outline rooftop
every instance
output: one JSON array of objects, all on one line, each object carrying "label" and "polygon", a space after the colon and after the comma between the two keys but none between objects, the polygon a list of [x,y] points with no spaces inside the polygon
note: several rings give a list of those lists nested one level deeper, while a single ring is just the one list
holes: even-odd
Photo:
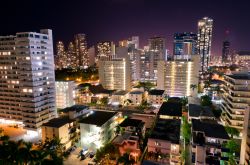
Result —
[{"label": "rooftop", "polygon": [[226,75],[229,77],[233,79],[244,80],[250,80],[250,73],[237,73],[239,74]]},{"label": "rooftop", "polygon": [[178,119],[159,119],[156,124],[155,128],[154,128],[152,133],[150,137],[150,138],[171,141],[171,143],[179,144],[180,136],[180,127],[181,121]]},{"label": "rooftop", "polygon": [[129,92],[129,94],[143,94],[143,92],[141,91],[133,91]]},{"label": "rooftop", "polygon": [[120,124],[121,127],[125,127],[130,126],[137,127],[141,125],[142,124],[143,124],[145,123],[141,120],[127,118]]},{"label": "rooftop", "polygon": [[155,90],[150,90],[149,93],[149,95],[163,95],[164,94],[164,90],[160,90],[154,89]]},{"label": "rooftop", "polygon": [[206,106],[203,106],[195,104],[189,104],[189,110],[188,112],[190,117],[214,117],[214,115],[210,107]]},{"label": "rooftop", "polygon": [[114,116],[118,113],[117,112],[101,111],[93,111],[93,113],[88,116],[84,117],[81,119],[80,119],[79,123],[91,124],[92,125],[102,126],[104,124]]},{"label": "rooftop", "polygon": [[73,105],[73,106],[65,108],[59,111],[62,112],[66,113],[70,111],[74,111],[79,112],[85,109],[86,109],[90,108],[88,106],[80,105]]},{"label": "rooftop", "polygon": [[221,125],[217,123],[211,123],[203,121],[193,119],[192,122],[192,130],[198,132],[204,132],[205,134],[205,136],[210,137],[224,139],[229,139],[229,137],[226,131],[225,130],[224,126]]},{"label": "rooftop", "polygon": [[159,113],[157,114],[162,115],[173,116],[177,116],[181,117],[182,115],[182,104],[178,102],[163,102],[163,103],[160,108],[159,111]]},{"label": "rooftop", "polygon": [[90,88],[89,89],[91,93],[96,94],[103,94],[101,93],[108,94],[112,94],[110,93],[114,92],[114,90],[110,90],[104,89],[102,85],[92,85],[88,87]]},{"label": "rooftop", "polygon": [[59,117],[61,118],[56,118],[52,119],[48,122],[43,124],[43,126],[46,126],[50,127],[59,128],[64,125],[68,123],[70,123],[74,121],[75,120],[72,120],[67,117]]},{"label": "rooftop", "polygon": [[115,92],[114,91],[113,95],[124,95],[128,93],[129,92],[122,90],[120,90]]}]

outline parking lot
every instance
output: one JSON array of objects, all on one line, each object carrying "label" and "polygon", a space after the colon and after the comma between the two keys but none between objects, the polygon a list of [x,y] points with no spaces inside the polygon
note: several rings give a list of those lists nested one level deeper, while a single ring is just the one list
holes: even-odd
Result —
[{"label": "parking lot", "polygon": [[92,162],[93,162],[93,158],[91,158],[87,157],[86,159],[82,160],[80,160],[79,154],[81,150],[82,149],[78,148],[73,151],[71,153],[68,158],[64,161],[64,165],[87,165]]}]

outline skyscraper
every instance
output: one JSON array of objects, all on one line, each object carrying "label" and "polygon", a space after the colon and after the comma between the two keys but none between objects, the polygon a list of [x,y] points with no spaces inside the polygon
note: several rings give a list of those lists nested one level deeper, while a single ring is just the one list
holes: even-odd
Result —
[{"label": "skyscraper", "polygon": [[0,118],[7,120],[22,122],[28,130],[38,130],[42,124],[48,121],[56,116],[55,99],[55,87],[54,64],[53,42],[52,35],[52,30],[44,29],[39,31],[41,33],[31,32],[22,32],[12,36],[1,36],[0,39],[0,108]]},{"label": "skyscraper", "polygon": [[230,56],[230,42],[229,41],[225,41],[223,42],[222,55],[222,61],[226,61],[229,60]]},{"label": "skyscraper", "polygon": [[62,41],[58,41],[56,45],[57,51],[56,57],[55,59],[56,69],[58,69],[67,68],[68,66],[68,60],[67,53],[65,49],[64,45]]},{"label": "skyscraper", "polygon": [[211,18],[205,17],[198,21],[198,35],[197,48],[197,52],[201,57],[201,71],[202,73],[208,70],[208,64],[210,60],[211,52],[211,45],[212,37],[213,21]]},{"label": "skyscraper", "polygon": [[74,68],[78,67],[78,61],[75,50],[75,46],[74,46],[73,42],[70,42],[68,46],[67,53],[67,57],[69,62],[69,66],[72,68]]},{"label": "skyscraper", "polygon": [[80,67],[87,68],[89,65],[89,61],[87,45],[86,36],[85,34],[76,34],[74,37],[74,41],[75,51],[77,59],[77,63],[78,67]]},{"label": "skyscraper", "polygon": [[165,38],[161,37],[153,37],[148,40],[149,52],[150,53],[149,57],[150,63],[149,65],[150,69],[150,74],[149,72],[150,78],[151,80],[156,82],[157,78],[157,67],[158,61],[167,59],[166,58],[166,53]]},{"label": "skyscraper", "polygon": [[182,33],[175,33],[174,36],[174,47],[173,54],[176,55],[195,55],[196,53],[197,36],[197,35],[191,32],[187,33],[186,32]]},{"label": "skyscraper", "polygon": [[115,53],[115,46],[113,42],[109,41],[105,41],[103,42],[99,42],[97,45],[97,57],[100,59],[112,59],[114,57]]},{"label": "skyscraper", "polygon": [[127,43],[128,47],[133,47],[135,49],[139,49],[139,36],[132,36],[132,37],[128,39]]}]

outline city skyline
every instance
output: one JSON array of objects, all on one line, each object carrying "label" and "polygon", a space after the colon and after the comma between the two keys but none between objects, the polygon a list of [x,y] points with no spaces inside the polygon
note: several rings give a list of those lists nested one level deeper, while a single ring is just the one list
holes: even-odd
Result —
[{"label": "city skyline", "polygon": [[[60,4],[53,2],[44,3],[39,5],[39,8],[46,9],[46,12],[41,12],[30,1],[12,3],[12,1],[4,2],[4,8],[0,11],[2,15],[7,12],[9,6],[16,12],[8,14],[8,18],[3,18],[3,23],[11,19],[14,23],[0,27],[1,35],[6,35],[11,34],[16,31],[25,31],[36,30],[40,28],[51,28],[54,32],[54,42],[61,40],[67,43],[71,40],[72,35],[79,33],[83,33],[87,35],[87,41],[89,46],[95,45],[98,42],[110,40],[117,42],[120,40],[126,39],[131,36],[136,35],[140,37],[141,45],[146,45],[148,38],[155,36],[161,36],[166,38],[166,46],[172,54],[174,33],[179,32],[192,32],[197,33],[197,21],[205,16],[211,17],[214,21],[214,27],[212,43],[212,55],[221,55],[222,43],[227,37],[232,44],[231,48],[238,51],[247,49],[249,41],[248,37],[250,33],[247,29],[250,25],[248,22],[244,22],[244,28],[242,28],[243,20],[247,20],[250,15],[247,11],[248,2],[236,3],[232,1],[218,1],[215,6],[213,2],[201,7],[200,8],[199,1],[195,0],[191,3],[183,1],[181,2],[168,2],[160,0],[155,1],[147,0],[129,1],[131,0],[107,0],[99,1],[89,1],[70,3],[60,2]],[[22,17],[17,16],[16,13],[21,13]],[[17,24],[20,26],[12,26]],[[27,19],[20,19],[25,17]],[[68,10],[69,12],[64,12]]]}]

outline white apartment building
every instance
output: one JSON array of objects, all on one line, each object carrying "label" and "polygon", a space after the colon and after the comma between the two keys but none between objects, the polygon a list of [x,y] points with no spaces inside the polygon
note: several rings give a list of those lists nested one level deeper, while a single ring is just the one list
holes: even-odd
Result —
[{"label": "white apartment building", "polygon": [[1,36],[0,39],[0,119],[4,122],[20,122],[24,124],[26,129],[37,130],[44,123],[55,117],[56,113],[55,108],[55,87],[54,64],[53,42],[52,31],[48,29],[40,30],[40,33],[32,32],[21,32],[11,36]]},{"label": "white apartment building", "polygon": [[56,87],[56,107],[61,109],[72,106],[75,104],[75,91],[76,85],[74,81],[56,81],[55,85]]},{"label": "white apartment building", "polygon": [[131,80],[130,65],[129,61],[125,58],[115,58],[117,59],[103,60],[99,60],[99,77],[100,83],[105,89],[114,90],[130,90],[131,86]]},{"label": "white apartment building", "polygon": [[193,96],[197,95],[197,88],[193,89],[191,89],[191,84],[196,85],[198,86],[199,64],[199,56],[197,55],[187,55],[185,56],[180,56],[176,57],[176,59],[168,61],[160,61],[158,62],[157,89],[165,90],[168,95],[172,97],[173,96],[177,97],[188,96]]},{"label": "white apartment building", "polygon": [[250,158],[250,136],[249,121],[250,99],[250,73],[238,73],[236,74],[228,75],[224,76],[224,86],[223,88],[224,92],[222,96],[222,101],[221,108],[223,112],[221,118],[224,124],[237,129],[240,131],[240,136],[242,139],[241,147],[240,164],[243,164],[249,162]]}]

